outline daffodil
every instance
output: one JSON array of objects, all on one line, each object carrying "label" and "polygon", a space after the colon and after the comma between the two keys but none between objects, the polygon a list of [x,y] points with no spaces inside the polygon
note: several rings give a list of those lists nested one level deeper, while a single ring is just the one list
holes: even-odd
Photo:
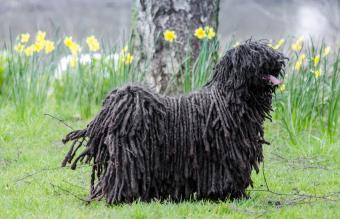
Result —
[{"label": "daffodil", "polygon": [[296,42],[292,44],[292,48],[293,50],[298,52],[299,51],[302,49],[302,44],[300,42]]},{"label": "daffodil", "polygon": [[131,64],[133,61],[134,57],[129,53],[127,53],[126,56],[123,57],[123,62],[127,65]]},{"label": "daffodil", "polygon": [[20,42],[23,43],[27,43],[28,42],[30,38],[30,34],[28,33],[24,33],[26,34],[21,34],[20,37]]},{"label": "daffodil", "polygon": [[299,52],[302,48],[302,46],[304,38],[302,37],[299,38],[299,39],[295,41],[292,45],[292,50],[297,51],[295,52]]},{"label": "daffodil", "polygon": [[64,45],[69,48],[70,51],[74,56],[78,54],[80,50],[80,46],[75,42],[74,43],[71,37],[66,37],[64,40]]},{"label": "daffodil", "polygon": [[45,42],[45,53],[48,54],[55,50],[55,45],[53,41],[47,40]]},{"label": "daffodil", "polygon": [[314,57],[313,60],[314,66],[317,66],[320,61],[320,56],[318,55]]},{"label": "daffodil", "polygon": [[89,36],[88,38],[87,36],[86,42],[88,46],[90,51],[95,52],[99,50],[100,49],[100,45],[98,41],[95,37],[96,36]]},{"label": "daffodil", "polygon": [[172,41],[176,40],[177,37],[175,31],[167,30],[163,33],[163,35],[164,39],[169,42],[174,42]]},{"label": "daffodil", "polygon": [[78,54],[80,50],[80,46],[76,43],[73,43],[69,48],[72,54]]},{"label": "daffodil", "polygon": [[72,54],[76,55],[77,54],[80,52],[80,46],[76,43],[74,44],[69,48]]},{"label": "daffodil", "polygon": [[322,55],[323,57],[327,56],[330,52],[331,48],[328,46],[325,48],[324,49]]},{"label": "daffodil", "polygon": [[209,40],[215,37],[216,35],[216,34],[213,28],[209,26],[206,26],[205,29],[207,36]]},{"label": "daffodil", "polygon": [[121,53],[123,53],[123,54],[128,52],[128,46],[126,46],[122,49]]},{"label": "daffodil", "polygon": [[70,60],[69,64],[71,68],[75,68],[77,66],[78,60],[77,56],[73,55],[72,56]]},{"label": "daffodil", "polygon": [[195,34],[194,35],[199,39],[204,39],[206,37],[206,33],[202,27],[200,27],[195,30]]},{"label": "daffodil", "polygon": [[19,44],[15,45],[14,49],[16,52],[21,54],[24,50],[24,44],[23,46],[20,42]]},{"label": "daffodil", "polygon": [[36,35],[36,42],[41,42],[45,41],[46,33],[47,32],[39,31],[38,31]]},{"label": "daffodil", "polygon": [[297,71],[299,71],[303,65],[306,58],[306,56],[303,52],[297,59],[296,63],[294,65],[294,69]]},{"label": "daffodil", "polygon": [[34,45],[29,45],[31,46],[26,47],[24,50],[25,55],[28,56],[32,56],[33,55],[35,50]]},{"label": "daffodil", "polygon": [[278,49],[284,45],[285,41],[285,39],[281,39],[273,46],[272,47],[272,48],[277,50]]},{"label": "daffodil", "polygon": [[314,76],[317,78],[321,76],[321,71],[322,70],[318,69],[314,71]]},{"label": "daffodil", "polygon": [[281,84],[278,88],[280,92],[286,91],[285,90],[286,87],[285,84]]},{"label": "daffodil", "polygon": [[304,61],[306,58],[306,56],[303,52],[299,57],[300,62],[301,61]]},{"label": "daffodil", "polygon": [[64,45],[68,47],[72,46],[70,45],[73,44],[73,42],[72,37],[66,37],[64,40]]},{"label": "daffodil", "polygon": [[298,71],[301,69],[302,64],[303,64],[301,60],[300,60],[296,61],[296,62],[294,66],[294,68],[297,72]]},{"label": "daffodil", "polygon": [[34,48],[35,53],[36,52],[39,52],[44,49],[45,45],[45,41],[38,41],[33,44]]}]

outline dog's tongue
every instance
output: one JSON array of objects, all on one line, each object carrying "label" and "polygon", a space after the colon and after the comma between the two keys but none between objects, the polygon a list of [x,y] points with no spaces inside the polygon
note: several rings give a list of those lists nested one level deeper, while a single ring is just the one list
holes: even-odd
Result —
[{"label": "dog's tongue", "polygon": [[272,75],[268,75],[270,76],[268,78],[273,85],[278,85],[282,83],[282,80],[280,80]]}]

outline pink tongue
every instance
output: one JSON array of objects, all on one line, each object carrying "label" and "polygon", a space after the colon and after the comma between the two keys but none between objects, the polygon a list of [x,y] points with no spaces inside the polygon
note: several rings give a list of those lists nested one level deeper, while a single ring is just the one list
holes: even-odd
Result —
[{"label": "pink tongue", "polygon": [[282,83],[282,80],[280,80],[272,75],[269,75],[269,79],[272,84],[274,85],[278,85]]}]

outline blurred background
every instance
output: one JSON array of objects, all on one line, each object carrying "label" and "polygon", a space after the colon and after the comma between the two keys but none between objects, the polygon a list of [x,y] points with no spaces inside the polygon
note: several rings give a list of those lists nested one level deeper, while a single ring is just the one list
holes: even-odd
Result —
[{"label": "blurred background", "polygon": [[[51,33],[58,31],[62,34],[71,35],[77,38],[82,38],[90,34],[94,34],[100,39],[106,42],[112,43],[120,43],[128,37],[130,25],[133,0],[0,0],[0,19],[2,23],[0,27],[0,41],[8,42],[11,34],[15,37],[19,34],[25,32],[34,33],[38,30],[43,30]],[[311,36],[315,39],[324,39],[331,43],[338,43],[339,39],[340,23],[340,0],[334,0],[225,0],[221,0],[219,27],[219,36],[222,40],[231,36],[234,36],[239,39],[246,39],[252,37],[274,39],[290,36],[299,36],[303,35],[307,38]]]}]

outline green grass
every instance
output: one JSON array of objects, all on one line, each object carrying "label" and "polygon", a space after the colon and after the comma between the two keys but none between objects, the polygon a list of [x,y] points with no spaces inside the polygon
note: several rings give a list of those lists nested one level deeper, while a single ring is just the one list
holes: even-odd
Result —
[{"label": "green grass", "polygon": [[[198,201],[194,200],[176,204],[169,202],[161,203],[157,201],[150,203],[137,202],[130,205],[107,206],[104,201],[96,202],[87,205],[76,197],[85,198],[89,190],[90,169],[86,166],[82,166],[75,171],[65,168],[60,168],[60,164],[68,148],[61,143],[61,138],[70,130],[60,122],[42,114],[47,112],[65,119],[68,124],[75,128],[83,127],[88,122],[71,116],[76,114],[76,109],[65,108],[62,115],[52,107],[48,107],[42,112],[23,121],[18,116],[13,106],[8,106],[1,109],[0,114],[0,211],[0,218],[88,218],[92,217],[135,218],[251,218],[259,217],[274,218],[340,218],[340,212],[340,170],[340,143],[329,144],[313,138],[308,141],[302,141],[306,136],[300,135],[302,144],[298,146],[289,144],[288,135],[284,128],[275,120],[271,123],[266,123],[266,137],[273,145],[264,146],[265,154],[265,172],[268,185],[272,191],[292,194],[296,193],[322,196],[333,193],[333,196],[324,199],[314,198],[305,198],[293,195],[278,195],[267,192],[257,191],[249,191],[251,198],[247,200],[218,202]],[[254,173],[253,177],[255,190],[265,190],[266,188],[261,168],[259,175]],[[337,201],[332,201],[328,199],[337,199]]]}]

